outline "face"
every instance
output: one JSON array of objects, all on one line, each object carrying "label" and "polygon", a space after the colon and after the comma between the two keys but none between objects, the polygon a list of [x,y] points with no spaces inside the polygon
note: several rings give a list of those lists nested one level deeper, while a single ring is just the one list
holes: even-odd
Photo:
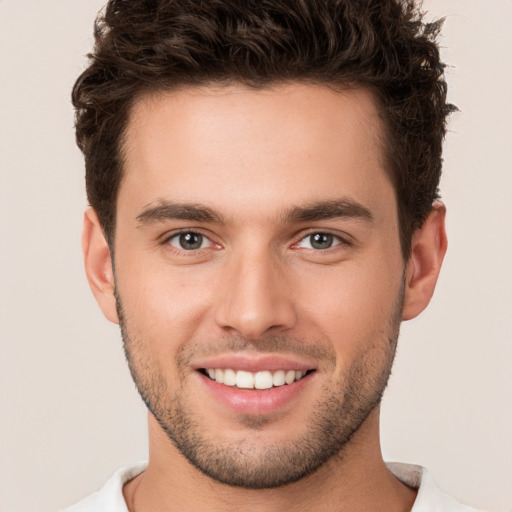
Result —
[{"label": "face", "polygon": [[256,91],[239,86],[189,89],[142,98],[132,112],[125,143],[125,174],[119,190],[115,239],[115,284],[118,314],[132,375],[148,408],[177,449],[202,472],[225,484],[266,489],[295,481],[319,468],[336,454],[348,449],[351,439],[378,404],[388,378],[396,346],[402,308],[404,267],[400,249],[395,195],[383,163],[379,122],[372,96],[363,89],[337,93],[320,86],[289,85]]}]

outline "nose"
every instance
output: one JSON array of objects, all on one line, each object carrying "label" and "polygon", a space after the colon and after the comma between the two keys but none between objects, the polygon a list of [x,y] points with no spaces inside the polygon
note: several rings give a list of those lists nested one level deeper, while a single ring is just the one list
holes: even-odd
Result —
[{"label": "nose", "polygon": [[261,250],[258,255],[253,251],[249,254],[232,255],[230,262],[226,264],[223,287],[219,292],[215,315],[217,324],[224,330],[241,336],[248,340],[256,340],[271,333],[280,333],[293,327],[297,320],[295,307],[292,300],[293,291],[287,283],[286,274],[283,264],[277,261],[277,257],[272,255],[271,251]]}]

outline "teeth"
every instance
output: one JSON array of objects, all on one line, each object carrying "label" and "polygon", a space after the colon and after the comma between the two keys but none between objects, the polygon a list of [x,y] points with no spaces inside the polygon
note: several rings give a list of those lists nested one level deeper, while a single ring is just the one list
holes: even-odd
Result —
[{"label": "teeth", "polygon": [[286,384],[290,384],[294,382],[295,380],[295,372],[294,370],[290,370],[286,373],[285,378],[285,380]]},{"label": "teeth", "polygon": [[252,373],[250,372],[242,371],[238,371],[236,374],[236,386],[239,388],[250,389],[254,388],[254,377]]},{"label": "teeth", "polygon": [[306,370],[279,370],[274,372],[266,371],[254,372],[256,373],[240,370],[236,371],[231,369],[206,369],[206,372],[211,379],[229,386],[235,386],[242,389],[269,389],[273,387],[278,387],[286,384],[290,384],[303,378],[306,374]]},{"label": "teeth", "polygon": [[[225,369],[224,372],[223,383],[230,386],[235,386],[237,383],[237,378],[236,374],[233,370],[229,369]],[[217,372],[217,370],[214,371]]]},{"label": "teeth", "polygon": [[220,383],[223,383],[224,381],[224,371],[220,369],[215,369],[215,380]]},{"label": "teeth", "polygon": [[262,371],[256,373],[254,377],[254,385],[256,389],[270,389],[273,385],[273,377],[270,371]]},{"label": "teeth", "polygon": [[281,370],[274,372],[274,373],[272,377],[272,382],[274,386],[281,386],[285,384],[285,372],[282,370]]}]

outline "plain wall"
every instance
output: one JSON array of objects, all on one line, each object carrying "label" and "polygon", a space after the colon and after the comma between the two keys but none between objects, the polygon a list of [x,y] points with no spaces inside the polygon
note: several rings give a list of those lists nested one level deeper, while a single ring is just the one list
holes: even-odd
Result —
[{"label": "plain wall", "polygon": [[[103,318],[88,289],[82,267],[80,239],[82,213],[86,205],[82,157],[74,143],[73,114],[69,99],[72,84],[85,65],[84,55],[92,46],[92,21],[104,0],[1,0],[0,5],[0,508],[1,512],[48,512],[70,504],[99,487],[116,468],[145,458],[147,450],[145,411],[126,369],[118,329]],[[446,16],[443,56],[448,63],[449,97],[461,110],[451,120],[446,146],[442,195],[448,207],[449,250],[435,296],[428,310],[417,319],[403,325],[396,364],[383,405],[382,440],[385,458],[426,465],[442,488],[464,502],[498,511],[512,510],[512,218],[512,59],[512,2],[508,0],[427,0],[424,5],[434,17]]]}]

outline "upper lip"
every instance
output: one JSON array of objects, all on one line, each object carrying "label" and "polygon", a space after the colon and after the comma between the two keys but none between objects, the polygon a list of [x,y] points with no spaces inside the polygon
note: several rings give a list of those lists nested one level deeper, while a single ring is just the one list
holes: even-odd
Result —
[{"label": "upper lip", "polygon": [[266,355],[256,354],[251,355],[245,354],[226,354],[210,358],[206,358],[193,365],[196,370],[203,369],[229,369],[253,372],[264,371],[293,370],[311,370],[316,369],[316,366],[310,362],[296,359],[295,358],[278,354],[264,354]]}]

